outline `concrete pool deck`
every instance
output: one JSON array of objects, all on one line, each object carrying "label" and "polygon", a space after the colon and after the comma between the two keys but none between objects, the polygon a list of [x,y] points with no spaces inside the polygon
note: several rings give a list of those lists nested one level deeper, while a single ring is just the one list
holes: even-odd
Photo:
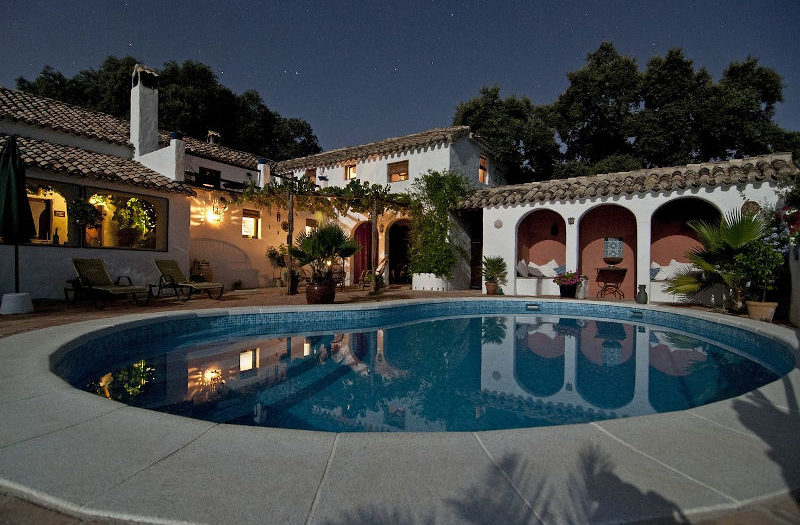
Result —
[{"label": "concrete pool deck", "polygon": [[[166,313],[145,308],[117,317],[98,317],[75,323],[16,333],[5,318],[0,324],[0,333],[14,333],[0,340],[0,487],[4,492],[71,515],[154,523],[607,523],[655,520],[666,523],[725,514],[788,495],[800,486],[800,402],[800,372],[796,367],[787,376],[746,395],[686,411],[580,425],[470,433],[336,434],[214,424],[133,408],[74,389],[49,371],[49,355],[63,344],[83,334],[129,321],[159,318]],[[798,330],[726,316],[731,321],[798,344]],[[198,301],[169,311],[185,313],[187,308],[216,305]],[[680,309],[681,313],[709,318],[711,314]]]}]

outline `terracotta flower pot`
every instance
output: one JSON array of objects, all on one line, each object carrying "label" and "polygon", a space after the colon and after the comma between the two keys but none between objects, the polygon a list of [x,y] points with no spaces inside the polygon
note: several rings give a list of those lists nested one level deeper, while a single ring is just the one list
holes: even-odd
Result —
[{"label": "terracotta flower pot", "polygon": [[497,295],[498,289],[498,284],[495,282],[486,282],[485,284],[486,290],[486,294],[489,295]]},{"label": "terracotta flower pot", "polygon": [[777,302],[768,302],[746,301],[746,304],[749,317],[752,319],[771,323],[778,304]]},{"label": "terracotta flower pot", "polygon": [[336,284],[309,284],[306,288],[306,296],[308,304],[330,304],[334,303],[336,288]]}]

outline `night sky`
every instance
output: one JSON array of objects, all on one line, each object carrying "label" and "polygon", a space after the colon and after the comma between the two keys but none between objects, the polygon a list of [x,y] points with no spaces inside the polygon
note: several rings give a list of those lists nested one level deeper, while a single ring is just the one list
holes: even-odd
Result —
[{"label": "night sky", "polygon": [[14,89],[16,76],[32,79],[48,64],[70,77],[82,69],[97,68],[106,56],[133,56],[150,67],[161,68],[166,61],[196,60],[212,67],[221,83],[237,93],[257,89],[267,106],[285,117],[298,117],[310,122],[324,150],[450,125],[457,103],[476,96],[482,86],[500,84],[502,94],[526,95],[536,104],[552,103],[567,86],[567,73],[584,67],[586,56],[604,41],[612,41],[621,54],[634,57],[642,70],[651,56],[663,56],[669,48],[680,47],[696,67],[705,67],[717,81],[730,61],[741,61],[751,54],[783,76],[785,102],[778,105],[776,121],[787,130],[800,130],[800,1],[720,1],[492,2],[476,1],[310,2],[158,1],[62,1],[0,0],[4,13],[0,25],[0,85]]}]

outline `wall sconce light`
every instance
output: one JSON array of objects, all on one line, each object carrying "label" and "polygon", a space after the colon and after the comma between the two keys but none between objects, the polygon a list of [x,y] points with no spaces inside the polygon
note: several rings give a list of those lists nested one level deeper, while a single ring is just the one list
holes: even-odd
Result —
[{"label": "wall sconce light", "polygon": [[220,223],[222,220],[222,216],[219,207],[215,205],[210,206],[212,207],[207,208],[204,217],[206,222],[213,223]]},{"label": "wall sconce light", "polygon": [[573,217],[569,217],[568,220],[568,224],[573,225],[575,222],[575,218]]},{"label": "wall sconce light", "polygon": [[311,348],[311,344],[308,340],[303,343],[303,355],[305,356],[309,356],[310,354]]},{"label": "wall sconce light", "polygon": [[206,385],[210,385],[217,384],[222,382],[221,374],[221,370],[217,369],[206,369],[202,371],[201,379],[201,383]]}]

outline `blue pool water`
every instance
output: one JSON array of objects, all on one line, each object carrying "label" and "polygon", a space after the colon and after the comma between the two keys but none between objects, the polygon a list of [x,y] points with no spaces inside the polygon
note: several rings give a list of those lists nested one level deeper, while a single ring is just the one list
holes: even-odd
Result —
[{"label": "blue pool water", "polygon": [[[639,319],[657,313],[602,309],[603,318],[578,317],[553,310],[566,307],[537,304],[535,313],[522,303],[504,307],[498,302],[492,313],[429,319],[397,319],[397,312],[367,313],[341,320],[330,312],[318,316],[331,318],[314,324],[286,315],[281,322],[257,314],[244,323],[227,318],[193,318],[111,334],[67,351],[54,362],[54,369],[75,386],[135,406],[217,422],[328,431],[474,431],[578,423],[684,409],[739,395],[778,378],[794,366],[790,351],[779,344],[750,332],[687,318],[653,317],[647,325]],[[699,335],[685,333],[688,325]]]}]

